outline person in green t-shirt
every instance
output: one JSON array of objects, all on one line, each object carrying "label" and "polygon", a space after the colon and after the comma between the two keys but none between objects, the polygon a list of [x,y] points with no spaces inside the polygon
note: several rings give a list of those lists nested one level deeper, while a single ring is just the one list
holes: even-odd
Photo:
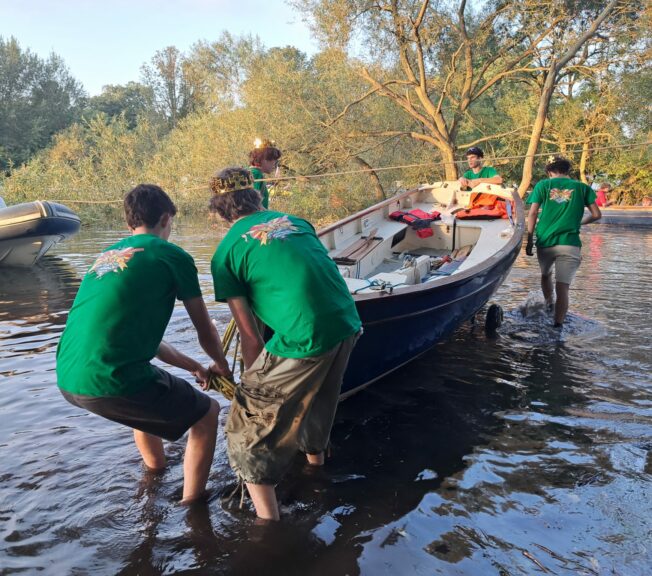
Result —
[{"label": "person in green t-shirt", "polygon": [[[155,356],[166,363],[185,369],[206,387],[210,370],[225,377],[231,376],[216,329],[210,320],[201,292],[193,259],[186,251],[168,241],[176,208],[167,194],[156,185],[138,185],[126,195],[124,202],[126,220],[132,234],[111,246],[98,256],[83,278],[57,349],[57,381],[62,395],[72,404],[133,429],[135,442],[146,466],[151,469],[163,469],[166,463],[162,439],[175,441],[189,430],[184,466],[183,502],[189,502],[203,496],[214,453],[220,405],[187,382],[150,363]],[[177,298],[182,301],[198,334],[200,345],[214,362],[208,370],[195,360],[183,354],[162,340]]]},{"label": "person in green t-shirt", "polygon": [[[309,222],[291,215],[262,209],[260,197],[253,188],[250,172],[243,168],[228,168],[216,174],[211,181],[212,196],[209,208],[233,225],[215,251],[211,264],[216,300],[228,302],[239,330],[245,367],[226,424],[227,445],[230,465],[245,482],[259,518],[279,520],[275,486],[282,478],[298,451],[305,452],[309,465],[323,465],[343,378],[350,354],[361,328],[361,323],[353,300],[342,277]],[[273,334],[265,343],[258,326],[260,320]]]},{"label": "person in green t-shirt", "polygon": [[498,175],[497,171],[493,167],[487,166],[483,166],[483,162],[484,152],[478,147],[470,147],[466,153],[467,161],[470,169],[465,172],[459,180],[461,189],[468,188],[474,188],[478,185],[484,183],[500,185],[503,181],[502,177]]},{"label": "person in green t-shirt", "polygon": [[250,165],[249,169],[252,175],[254,181],[253,188],[259,192],[262,198],[262,207],[268,210],[269,204],[269,190],[266,182],[262,181],[267,175],[277,172],[279,165],[279,160],[282,152],[269,141],[263,141],[260,145],[256,146],[249,154]]},{"label": "person in green t-shirt", "polygon": [[[581,262],[580,226],[601,219],[601,213],[596,203],[596,193],[591,187],[583,183],[569,178],[571,164],[566,158],[555,157],[545,167],[548,178],[537,183],[526,202],[530,205],[527,221],[527,234],[526,254],[532,257],[533,253],[535,227],[537,239],[537,256],[541,271],[541,286],[548,309],[554,309],[554,326],[561,329],[569,307],[569,288]],[[555,269],[555,283],[553,291],[552,271],[553,265]],[[589,214],[584,216],[585,207],[589,208]]]}]

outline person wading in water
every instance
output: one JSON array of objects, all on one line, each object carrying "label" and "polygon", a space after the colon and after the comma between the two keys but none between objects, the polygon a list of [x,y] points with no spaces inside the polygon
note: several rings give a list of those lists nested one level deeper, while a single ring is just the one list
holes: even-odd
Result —
[{"label": "person wading in water", "polygon": [[[545,167],[548,179],[539,181],[525,203],[531,205],[527,219],[527,234],[526,255],[533,256],[534,234],[536,229],[537,256],[541,271],[541,286],[546,303],[550,310],[554,307],[554,327],[561,328],[565,319],[569,305],[569,289],[581,261],[580,226],[601,219],[601,213],[596,203],[596,193],[590,186],[569,177],[571,165],[567,159],[555,156]],[[555,281],[553,290],[552,270],[554,266],[555,272]],[[588,207],[590,213],[584,217],[584,207]]]}]

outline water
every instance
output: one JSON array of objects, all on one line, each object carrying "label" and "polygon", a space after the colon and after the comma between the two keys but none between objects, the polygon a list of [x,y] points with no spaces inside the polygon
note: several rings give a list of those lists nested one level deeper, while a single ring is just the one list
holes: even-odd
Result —
[{"label": "water", "polygon": [[[159,476],[144,471],[128,430],[67,405],[55,387],[54,354],[81,275],[97,253],[123,232],[88,230],[58,247],[53,257],[30,271],[1,271],[0,298],[0,574],[244,574],[322,575],[471,574],[645,575],[652,572],[652,385],[648,312],[652,267],[645,255],[651,253],[652,232],[595,226],[584,235],[583,265],[571,291],[571,317],[561,336],[554,333],[535,293],[538,283],[536,260],[522,255],[495,299],[506,309],[506,321],[496,338],[487,337],[479,325],[461,327],[452,338],[405,368],[341,404],[336,420],[331,459],[323,472],[306,470],[300,459],[278,489],[284,520],[273,526],[256,524],[250,509],[240,510],[238,499],[225,500],[236,484],[225,457],[222,428],[209,484],[212,494],[208,504],[185,508],[175,505],[181,494],[183,443],[168,444],[169,469]],[[195,256],[212,316],[223,326],[229,317],[224,308],[212,302],[209,263],[217,233],[203,222],[181,225],[173,238]],[[183,309],[177,306],[166,338],[189,355],[197,352],[193,331]]]}]

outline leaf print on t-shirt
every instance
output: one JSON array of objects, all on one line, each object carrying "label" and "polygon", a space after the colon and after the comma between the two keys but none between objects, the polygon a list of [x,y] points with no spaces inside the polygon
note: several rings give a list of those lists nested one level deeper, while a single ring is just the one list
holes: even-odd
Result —
[{"label": "leaf print on t-shirt", "polygon": [[550,199],[556,201],[557,203],[561,203],[568,202],[572,195],[573,189],[564,189],[552,188],[550,191]]},{"label": "leaf print on t-shirt", "polygon": [[270,240],[277,239],[282,239],[298,230],[289,219],[287,215],[273,219],[267,222],[255,225],[249,231],[242,235],[246,242],[249,236],[260,241],[262,245],[266,245]]},{"label": "leaf print on t-shirt", "polygon": [[120,250],[110,250],[103,253],[98,257],[92,267],[90,268],[89,273],[93,272],[100,278],[109,272],[118,272],[127,268],[127,262],[132,258],[135,253],[144,251],[144,248],[137,248],[130,247]]}]

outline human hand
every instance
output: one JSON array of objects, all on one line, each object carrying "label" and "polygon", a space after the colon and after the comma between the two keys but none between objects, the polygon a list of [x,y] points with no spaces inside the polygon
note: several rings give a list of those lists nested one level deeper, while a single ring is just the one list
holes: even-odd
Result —
[{"label": "human hand", "polygon": [[206,390],[208,386],[208,381],[210,374],[209,369],[202,366],[198,364],[198,365],[195,369],[191,371],[192,374],[195,378],[196,383],[200,384],[201,388],[204,390]]},{"label": "human hand", "polygon": [[525,249],[526,255],[531,256],[533,256],[533,243],[534,245],[533,238],[533,234],[528,234],[527,244]]},{"label": "human hand", "polygon": [[208,368],[208,378],[212,374],[222,376],[228,379],[233,380],[233,375],[229,366],[227,362],[225,361],[222,363],[213,362]]},{"label": "human hand", "polygon": [[458,181],[460,185],[460,188],[464,188],[469,186],[469,180],[463,177],[460,177]]}]

